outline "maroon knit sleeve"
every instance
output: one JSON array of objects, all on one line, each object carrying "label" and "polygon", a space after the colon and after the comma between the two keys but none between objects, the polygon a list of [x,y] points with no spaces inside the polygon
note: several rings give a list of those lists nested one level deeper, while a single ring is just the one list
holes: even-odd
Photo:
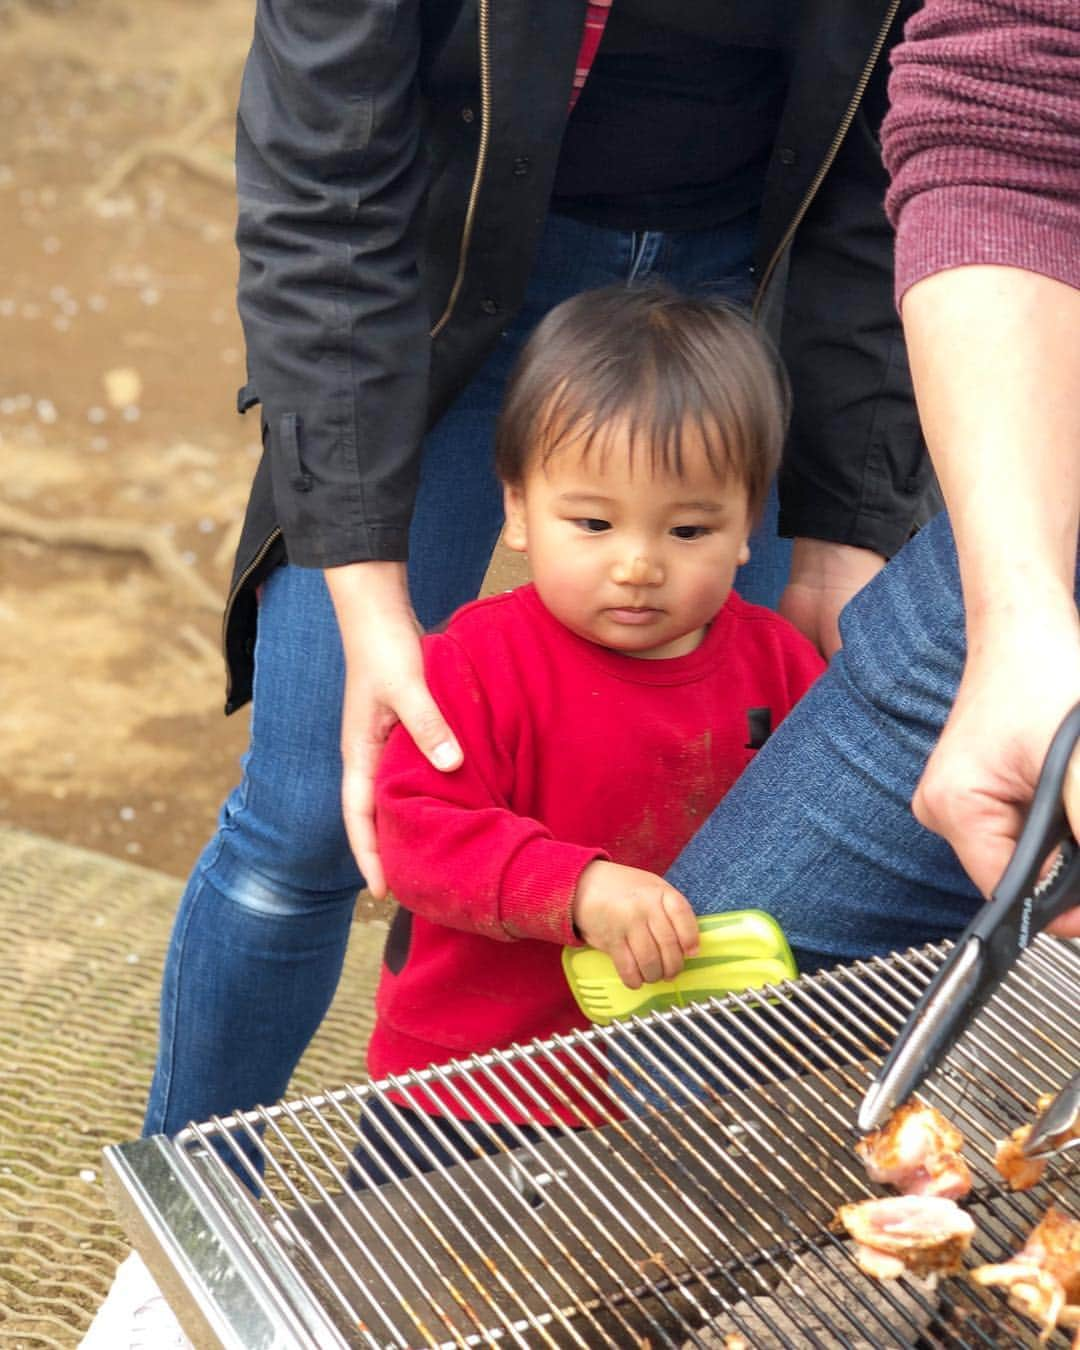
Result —
[{"label": "maroon knit sleeve", "polygon": [[1022,267],[1080,287],[1080,3],[1076,0],[930,0],[908,23],[903,42],[894,50],[889,113],[883,126],[883,156],[893,179],[886,205],[896,230],[896,293],[898,301],[912,284],[933,272],[964,264],[989,263]]}]

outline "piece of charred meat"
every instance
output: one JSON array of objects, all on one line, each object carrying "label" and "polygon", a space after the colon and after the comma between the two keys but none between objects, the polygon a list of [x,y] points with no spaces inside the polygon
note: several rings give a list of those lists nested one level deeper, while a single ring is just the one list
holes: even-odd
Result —
[{"label": "piece of charred meat", "polygon": [[1041,1179],[1046,1168],[1046,1159],[1028,1159],[1023,1152],[1023,1148],[1034,1126],[1030,1123],[1015,1129],[1007,1139],[999,1141],[996,1147],[994,1160],[996,1168],[1012,1192],[1031,1189]]},{"label": "piece of charred meat", "polygon": [[843,1205],[837,1212],[837,1220],[855,1241],[854,1259],[864,1273],[878,1279],[892,1279],[902,1275],[933,1276],[952,1273],[959,1269],[974,1234],[974,1222],[953,1200],[939,1196],[905,1195]]},{"label": "piece of charred meat", "polygon": [[[995,1166],[1011,1190],[1015,1191],[1031,1189],[1041,1178],[1046,1168],[1046,1159],[1032,1159],[1024,1156],[1023,1148],[1034,1127],[1030,1122],[1018,1128],[1006,1139],[998,1143],[995,1154]],[[1060,1146],[1080,1136],[1080,1120],[1074,1126],[1051,1141],[1053,1145]],[[1041,1095],[1036,1103],[1036,1119],[1046,1110],[1055,1099],[1055,1093]]]},{"label": "piece of charred meat", "polygon": [[906,1195],[939,1197],[956,1200],[968,1195],[972,1184],[971,1172],[961,1154],[963,1136],[937,1110],[920,1102],[911,1102],[898,1109],[881,1129],[866,1136],[856,1144],[856,1152],[863,1162],[872,1181],[891,1186]]},{"label": "piece of charred meat", "polygon": [[1080,1223],[1052,1206],[1040,1223],[1032,1231],[1022,1250],[1008,1262],[978,1267],[971,1272],[971,1277],[980,1285],[1004,1287],[1012,1307],[1042,1325],[1041,1339],[1045,1340],[1055,1328],[1080,1328]]}]

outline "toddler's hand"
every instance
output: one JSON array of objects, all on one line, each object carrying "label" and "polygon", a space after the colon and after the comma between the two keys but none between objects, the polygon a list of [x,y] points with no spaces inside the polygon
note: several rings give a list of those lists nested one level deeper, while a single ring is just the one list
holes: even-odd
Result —
[{"label": "toddler's hand", "polygon": [[685,958],[697,952],[699,937],[696,916],[685,897],[658,876],[643,870],[597,859],[586,866],[579,879],[573,907],[574,923],[585,943],[611,956],[621,980],[631,990],[658,979],[672,979],[682,968]]}]

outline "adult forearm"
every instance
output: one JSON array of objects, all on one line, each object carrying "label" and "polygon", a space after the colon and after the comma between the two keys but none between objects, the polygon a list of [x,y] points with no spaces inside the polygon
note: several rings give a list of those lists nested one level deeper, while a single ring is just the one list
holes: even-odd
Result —
[{"label": "adult forearm", "polygon": [[339,623],[347,660],[363,660],[372,635],[390,614],[418,637],[418,628],[411,612],[405,563],[392,562],[370,562],[327,569],[325,574]]},{"label": "adult forearm", "polygon": [[[1052,733],[1080,695],[1080,633],[1074,591],[1080,492],[1080,291],[1029,271],[983,266],[944,271],[915,285],[905,297],[904,311],[920,408],[955,530],[966,616],[967,658],[953,709],[912,802],[919,821],[947,838],[977,886],[990,895],[1008,863]],[[1064,800],[1073,830],[1080,830],[1080,759],[1075,759]],[[1059,921],[1059,932],[1080,934],[1079,908]]]},{"label": "adult forearm", "polygon": [[[1019,7],[996,0],[926,0],[895,55],[891,110],[883,129],[883,153],[893,178],[888,205],[897,230],[897,281],[920,415],[955,531],[966,618],[967,654],[955,702],[912,801],[918,820],[947,839],[978,888],[990,895],[1010,860],[1051,736],[1080,694],[1080,633],[1074,591],[1080,504],[1080,276],[1076,241],[1080,212],[1075,157],[1080,115],[1074,69],[1080,29],[1056,0],[1036,0]],[[1080,831],[1080,765],[1079,760],[1064,797],[1072,829]],[[1059,921],[1061,932],[1080,933],[1080,908]]]},{"label": "adult forearm", "polygon": [[1072,598],[1080,512],[1080,290],[1023,269],[975,265],[940,272],[911,287],[903,301],[903,314],[921,419],[956,535],[970,639],[1007,628],[1017,615],[1040,609],[1075,608]]}]

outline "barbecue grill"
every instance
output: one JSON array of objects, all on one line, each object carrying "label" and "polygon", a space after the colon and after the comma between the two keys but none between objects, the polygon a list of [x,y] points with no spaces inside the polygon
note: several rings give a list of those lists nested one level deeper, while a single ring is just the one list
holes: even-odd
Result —
[{"label": "barbecue grill", "polygon": [[[340,1347],[529,1346],[627,1347],[1031,1347],[1038,1329],[1008,1308],[1003,1296],[956,1275],[932,1288],[918,1281],[876,1282],[861,1274],[832,1220],[837,1206],[875,1193],[852,1150],[854,1116],[869,1079],[949,947],[945,943],[838,968],[778,986],[480,1056],[372,1085],[349,1087],[187,1127],[173,1141],[160,1137],[106,1149],[113,1197],[130,1233],[196,1345],[263,1350]],[[963,1131],[976,1182],[969,1205],[977,1226],[968,1266],[1007,1259],[1052,1203],[1080,1218],[1080,1175],[1067,1153],[1052,1163],[1034,1191],[1010,1194],[992,1167],[994,1144],[1032,1116],[1033,1102],[1080,1068],[1080,944],[1039,937],[922,1094]],[[359,1121],[393,1119],[402,1102],[444,1111],[452,1101],[491,1139],[492,1154],[481,1153],[464,1127],[449,1125],[460,1159],[427,1171],[403,1163],[404,1179],[366,1187]],[[538,1140],[513,1122],[554,1095],[584,1128],[555,1128]],[[499,1141],[483,1116],[504,1126]]]}]

